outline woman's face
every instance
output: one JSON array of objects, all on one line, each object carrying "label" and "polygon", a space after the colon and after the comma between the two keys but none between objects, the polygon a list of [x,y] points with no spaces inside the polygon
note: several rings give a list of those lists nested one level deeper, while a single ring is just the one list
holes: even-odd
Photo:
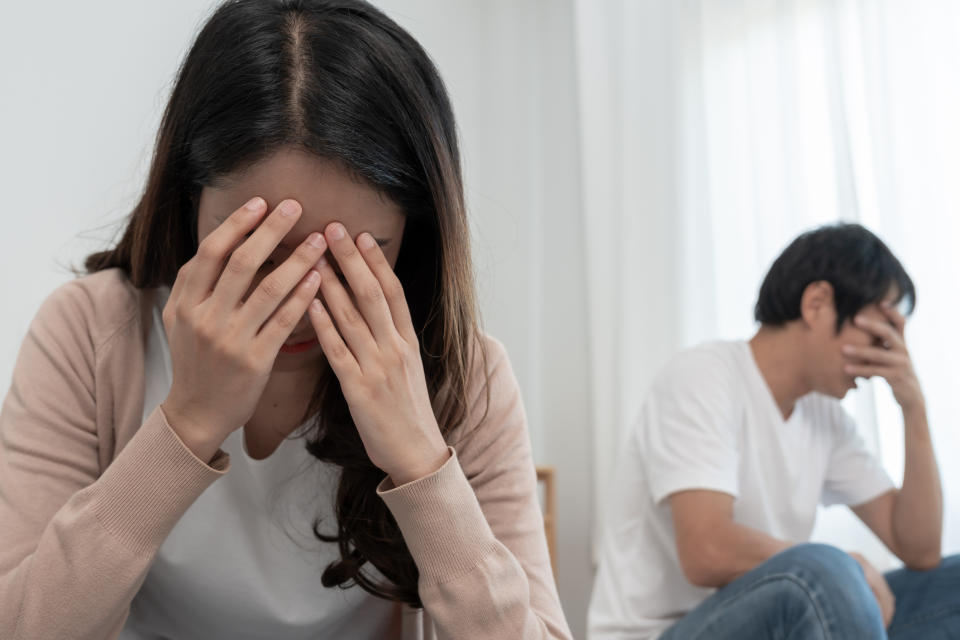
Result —
[{"label": "woman's face", "polygon": [[[244,170],[227,176],[215,187],[204,187],[201,191],[198,214],[198,237],[201,241],[228,216],[255,195],[264,198],[268,205],[268,215],[283,199],[294,199],[301,205],[303,213],[293,228],[283,239],[255,276],[244,299],[314,231],[323,233],[329,222],[340,221],[354,240],[361,232],[369,232],[378,242],[391,266],[395,265],[398,256],[406,218],[397,205],[369,186],[359,181],[336,163],[295,149],[283,149]],[[317,346],[309,351],[298,353],[279,353],[273,370],[291,370],[312,367],[323,354]],[[306,313],[291,332],[291,338],[311,340],[315,335]],[[335,261],[330,261],[337,270]]]}]

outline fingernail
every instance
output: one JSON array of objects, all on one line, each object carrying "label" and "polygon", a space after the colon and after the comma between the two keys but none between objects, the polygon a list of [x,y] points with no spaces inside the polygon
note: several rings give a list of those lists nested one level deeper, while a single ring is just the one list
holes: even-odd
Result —
[{"label": "fingernail", "polygon": [[312,232],[307,239],[307,243],[312,246],[316,248],[322,248],[325,244],[325,240],[322,235],[318,232]]},{"label": "fingernail", "polygon": [[340,223],[335,223],[331,225],[329,233],[333,239],[338,240],[343,238],[345,234],[345,228]]},{"label": "fingernail", "polygon": [[312,311],[319,313],[323,311],[322,306],[319,300],[315,298],[311,303],[310,307]]},{"label": "fingernail", "polygon": [[327,260],[325,256],[321,256],[318,260],[315,265],[315,268],[319,269],[324,267],[327,266]]},{"label": "fingernail", "polygon": [[263,207],[265,203],[263,199],[259,197],[255,197],[250,200],[244,205],[247,210],[254,211],[258,211]]},{"label": "fingernail", "polygon": [[287,216],[291,216],[296,215],[299,211],[299,207],[297,203],[291,200],[287,200],[282,203],[279,207],[281,214]]},{"label": "fingernail", "polygon": [[842,350],[845,353],[849,353],[853,352],[854,348],[850,345],[843,345]]},{"label": "fingernail", "polygon": [[307,280],[307,284],[314,285],[318,281],[320,276],[318,272],[314,270],[311,270],[308,275]]},{"label": "fingernail", "polygon": [[372,236],[368,233],[364,232],[358,237],[357,242],[357,246],[363,249],[369,249],[375,246],[376,243]]}]

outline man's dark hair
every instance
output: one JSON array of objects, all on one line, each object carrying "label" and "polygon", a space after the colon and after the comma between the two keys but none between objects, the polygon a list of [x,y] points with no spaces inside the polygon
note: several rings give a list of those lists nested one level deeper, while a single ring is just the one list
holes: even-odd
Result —
[{"label": "man's dark hair", "polygon": [[801,317],[801,300],[806,287],[813,282],[826,281],[832,285],[837,316],[837,332],[865,306],[882,301],[894,286],[898,294],[897,303],[907,301],[906,314],[912,313],[916,303],[916,294],[913,282],[899,261],[878,237],[859,224],[840,223],[820,227],[802,234],[791,243],[773,263],[761,286],[755,310],[755,319],[764,325],[779,326]]}]

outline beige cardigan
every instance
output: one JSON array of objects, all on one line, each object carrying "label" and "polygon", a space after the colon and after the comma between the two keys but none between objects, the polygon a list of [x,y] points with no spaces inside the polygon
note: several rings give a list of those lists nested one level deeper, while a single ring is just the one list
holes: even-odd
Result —
[{"label": "beige cardigan", "polygon": [[[54,291],[39,309],[22,344],[0,416],[0,639],[100,639],[116,637],[159,547],[183,513],[208,486],[229,471],[229,455],[219,451],[208,466],[189,451],[170,428],[159,406],[141,425],[144,394],[146,340],[150,328],[153,291],[135,289],[120,269],[111,269],[69,281]],[[397,637],[479,639],[570,638],[549,563],[525,418],[518,386],[502,345],[485,336],[491,385],[490,411],[482,422],[484,376],[477,368],[471,373],[469,417],[447,440],[456,453],[434,474],[394,489],[383,485],[377,491],[396,519],[420,572],[419,589],[426,613],[397,605]]]}]

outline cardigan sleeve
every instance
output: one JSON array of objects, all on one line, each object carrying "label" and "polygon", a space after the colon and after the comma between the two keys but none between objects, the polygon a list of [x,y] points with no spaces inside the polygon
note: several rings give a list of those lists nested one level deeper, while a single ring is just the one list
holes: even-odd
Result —
[{"label": "cardigan sleeve", "polygon": [[519,387],[502,344],[486,336],[486,366],[474,367],[467,421],[452,434],[451,456],[437,472],[395,488],[388,476],[377,490],[395,517],[420,572],[419,593],[439,638],[504,639],[567,639],[571,637],[559,601],[546,544],[543,519],[537,496],[536,475]]},{"label": "cardigan sleeve", "polygon": [[142,583],[157,549],[180,517],[210,483],[227,471],[230,459],[221,452],[208,465],[194,456],[172,430],[159,406],[101,475],[96,420],[97,388],[112,381],[96,379],[97,363],[110,356],[111,347],[129,327],[121,327],[101,340],[92,324],[94,301],[76,280],[59,287],[44,302],[31,323],[17,357],[10,386],[0,410],[0,637],[14,639],[74,638],[99,640],[118,636],[128,614],[130,602]]}]

